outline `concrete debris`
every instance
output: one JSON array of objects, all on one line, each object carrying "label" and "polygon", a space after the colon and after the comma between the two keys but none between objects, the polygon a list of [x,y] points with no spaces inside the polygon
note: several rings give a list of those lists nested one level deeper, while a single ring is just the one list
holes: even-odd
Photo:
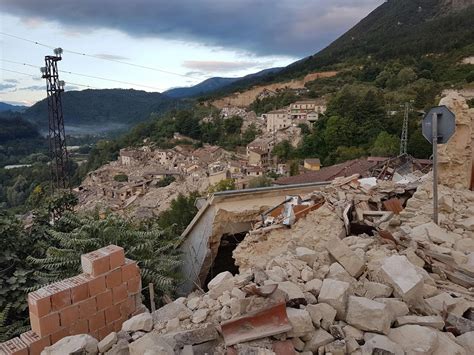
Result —
[{"label": "concrete debris", "polygon": [[153,326],[153,319],[151,314],[149,313],[142,313],[140,314],[135,316],[129,319],[122,324],[122,331],[133,332],[140,331],[144,331],[148,332],[152,330]]},{"label": "concrete debris", "polygon": [[332,306],[336,310],[338,319],[344,319],[350,284],[346,282],[329,279],[325,279],[323,282],[318,300],[319,302],[326,303]]},{"label": "concrete debris", "polygon": [[69,336],[63,338],[54,344],[50,346],[45,348],[41,353],[43,355],[57,355],[82,353],[87,354],[98,354],[98,341],[90,335],[84,334]]},{"label": "concrete debris", "polygon": [[104,338],[98,343],[98,351],[102,353],[103,353],[109,350],[113,345],[117,343],[118,339],[117,334],[116,332],[112,332]]},{"label": "concrete debris", "polygon": [[366,298],[354,296],[350,296],[348,301],[346,321],[351,325],[361,330],[387,334],[390,328],[391,322],[392,322],[391,315],[387,310],[388,307],[384,304]]}]

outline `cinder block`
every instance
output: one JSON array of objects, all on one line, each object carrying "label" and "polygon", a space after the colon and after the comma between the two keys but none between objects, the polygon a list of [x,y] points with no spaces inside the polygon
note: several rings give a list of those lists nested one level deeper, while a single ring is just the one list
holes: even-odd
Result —
[{"label": "cinder block", "polygon": [[29,311],[39,317],[46,315],[51,312],[51,294],[46,288],[42,288],[28,294],[28,301]]},{"label": "cinder block", "polygon": [[19,337],[15,337],[5,342],[0,344],[0,354],[5,355],[28,355],[28,347]]},{"label": "cinder block", "polygon": [[69,336],[69,329],[67,328],[61,328],[61,329],[54,333],[50,335],[51,340],[51,344],[54,344],[63,338],[67,336]]},{"label": "cinder block", "polygon": [[133,294],[135,294],[141,292],[141,279],[140,277],[136,277],[127,281],[127,289],[128,293]]},{"label": "cinder block", "polygon": [[50,337],[48,336],[42,338],[37,334],[33,331],[30,331],[23,333],[20,335],[20,339],[26,344],[29,349],[29,355],[40,355],[42,350],[46,347],[51,345]]},{"label": "cinder block", "polygon": [[87,279],[80,275],[64,280],[64,284],[65,283],[69,286],[71,294],[71,297],[72,303],[76,303],[84,300],[88,298],[89,296],[88,283]]},{"label": "cinder block", "polygon": [[113,288],[112,291],[113,300],[113,304],[117,304],[122,302],[126,300],[128,295],[127,290],[127,285],[123,283],[123,284]]},{"label": "cinder block", "polygon": [[69,285],[61,281],[46,286],[47,290],[51,293],[51,297],[52,311],[58,311],[72,304],[71,298],[71,294]]},{"label": "cinder block", "polygon": [[89,333],[88,322],[88,320],[86,319],[79,319],[69,327],[69,335],[85,334]]},{"label": "cinder block", "polygon": [[40,318],[32,313],[29,314],[30,320],[31,329],[41,337],[48,336],[60,330],[60,320],[59,313],[55,312],[56,313],[51,313],[47,315]]},{"label": "cinder block", "polygon": [[106,290],[105,275],[94,277],[93,277],[89,275],[83,274],[82,277],[88,281],[89,297],[91,297],[103,292]]},{"label": "cinder block", "polygon": [[86,300],[79,303],[78,302],[79,310],[79,318],[82,319],[87,319],[91,316],[95,314],[97,312],[96,299],[97,298],[93,297]]},{"label": "cinder block", "polygon": [[89,320],[89,330],[91,331],[95,331],[105,326],[105,315],[104,311],[100,311],[90,317]]},{"label": "cinder block", "polygon": [[110,269],[109,255],[99,250],[98,250],[85,254],[81,255],[81,264],[83,272],[90,275],[95,277],[103,274],[107,273]]},{"label": "cinder block", "polygon": [[79,319],[79,306],[77,305],[72,305],[63,309],[59,312],[60,316],[60,323],[62,327],[68,327],[70,326]]},{"label": "cinder block", "polygon": [[111,289],[120,285],[121,283],[122,285],[122,274],[121,269],[117,269],[110,271],[106,276],[106,287],[107,289]]},{"label": "cinder block", "polygon": [[138,266],[136,262],[129,259],[125,259],[125,264],[121,267],[122,271],[122,278],[125,283],[129,280],[140,276],[140,272]]},{"label": "cinder block", "polygon": [[107,324],[111,323],[118,320],[121,316],[120,307],[119,305],[113,305],[105,309],[105,319]]},{"label": "cinder block", "polygon": [[112,291],[113,290],[105,290],[107,291],[101,293],[96,296],[97,310],[103,310],[113,304]]},{"label": "cinder block", "polygon": [[114,245],[111,245],[98,249],[103,252],[109,256],[110,270],[112,270],[124,265],[125,261],[125,256],[124,249],[121,247]]}]

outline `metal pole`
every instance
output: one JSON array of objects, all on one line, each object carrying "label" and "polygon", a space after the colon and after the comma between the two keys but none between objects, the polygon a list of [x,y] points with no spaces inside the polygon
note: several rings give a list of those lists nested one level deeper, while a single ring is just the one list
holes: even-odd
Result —
[{"label": "metal pole", "polygon": [[433,113],[432,121],[432,125],[433,157],[433,220],[435,224],[438,224],[438,178],[437,155],[438,133],[438,115],[435,113]]}]

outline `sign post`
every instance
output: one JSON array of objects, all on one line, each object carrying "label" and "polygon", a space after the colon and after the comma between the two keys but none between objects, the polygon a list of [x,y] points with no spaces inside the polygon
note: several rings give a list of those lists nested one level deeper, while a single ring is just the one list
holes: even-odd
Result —
[{"label": "sign post", "polygon": [[431,109],[425,116],[422,123],[422,131],[423,135],[432,145],[433,169],[433,219],[434,223],[438,224],[438,159],[437,145],[447,143],[450,138],[454,133],[455,129],[455,115],[445,106],[439,106]]}]

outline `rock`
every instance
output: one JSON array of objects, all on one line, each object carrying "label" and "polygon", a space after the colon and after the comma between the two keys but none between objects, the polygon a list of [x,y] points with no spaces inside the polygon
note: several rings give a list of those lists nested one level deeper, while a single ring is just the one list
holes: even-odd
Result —
[{"label": "rock", "polygon": [[169,332],[175,331],[179,328],[180,322],[178,318],[174,318],[174,319],[169,320],[166,325],[166,331]]},{"label": "rock", "polygon": [[242,291],[238,288],[234,287],[231,292],[232,297],[234,297],[238,299],[244,299],[246,297],[246,293]]},{"label": "rock", "polygon": [[314,277],[314,273],[312,269],[306,268],[304,268],[301,272],[301,279],[306,282],[310,281]]},{"label": "rock", "polygon": [[467,351],[463,347],[456,343],[454,336],[453,335],[453,339],[450,337],[451,333],[445,333],[436,331],[438,342],[437,346],[432,355],[442,355],[446,354],[455,355],[468,355]]},{"label": "rock", "polygon": [[278,288],[286,294],[288,298],[286,299],[291,300],[300,299],[304,299],[304,295],[303,292],[300,287],[296,284],[290,281],[286,281],[277,283],[278,284]]},{"label": "rock", "polygon": [[135,341],[147,334],[146,332],[141,331],[137,331],[132,334],[132,341]]},{"label": "rock", "polygon": [[465,230],[470,231],[474,231],[474,216],[466,219],[461,220],[456,222],[456,226]]},{"label": "rock", "polygon": [[396,325],[400,326],[408,324],[414,324],[423,326],[427,326],[441,330],[442,330],[445,324],[443,319],[439,316],[422,316],[409,315],[396,318]]},{"label": "rock", "polygon": [[416,354],[425,355],[432,354],[438,344],[438,338],[436,333],[430,328],[417,325],[406,325],[399,327],[390,329],[388,336],[390,340],[398,344],[408,354]]},{"label": "rock", "polygon": [[124,339],[119,339],[116,344],[113,345],[112,348],[105,353],[107,355],[128,355],[130,354],[128,345],[129,345],[128,341],[127,341]]},{"label": "rock", "polygon": [[191,321],[196,324],[204,322],[207,317],[209,310],[210,309],[202,308],[198,310],[194,312],[194,313],[192,316]]},{"label": "rock", "polygon": [[383,303],[387,305],[389,310],[392,315],[393,320],[397,317],[403,316],[408,314],[409,313],[409,309],[407,305],[402,301],[398,299],[394,298],[376,298],[375,301]]},{"label": "rock", "polygon": [[444,307],[450,307],[454,305],[458,302],[458,299],[453,298],[451,295],[446,292],[443,292],[436,296],[429,298],[425,299],[426,303],[434,310],[440,313],[442,312]]},{"label": "rock", "polygon": [[212,341],[218,338],[218,334],[216,328],[210,324],[205,325],[205,326],[190,330],[183,331],[179,331],[163,335],[163,339],[167,341],[170,344],[176,344],[177,349],[186,345],[190,345],[199,344]]},{"label": "rock", "polygon": [[299,259],[305,262],[310,266],[312,267],[317,258],[317,254],[315,251],[305,247],[298,247],[295,249],[296,257]]},{"label": "rock", "polygon": [[381,273],[384,278],[394,289],[395,293],[399,295],[407,302],[413,302],[418,300],[421,298],[423,290],[423,276],[415,266],[409,262],[405,256],[393,255],[383,260],[381,269]]},{"label": "rock", "polygon": [[172,303],[167,304],[154,312],[152,315],[154,322],[162,322],[164,323],[171,319],[175,318],[179,318],[181,320],[188,318],[192,315],[192,311],[185,306],[185,304],[172,302]]},{"label": "rock", "polygon": [[455,245],[455,250],[460,251],[466,253],[470,253],[474,252],[474,239],[468,238],[463,238],[465,239],[458,240]]},{"label": "rock", "polygon": [[418,227],[425,229],[430,240],[434,243],[439,244],[448,243],[452,245],[461,237],[453,233],[449,233],[443,229],[433,222],[429,222],[424,224]]},{"label": "rock", "polygon": [[474,331],[470,332],[468,332],[456,337],[455,341],[460,345],[466,350],[468,354],[474,354]]},{"label": "rock", "polygon": [[337,313],[335,309],[328,304],[324,303],[317,303],[319,304],[309,305],[306,308],[314,324],[317,328],[321,327],[327,330],[329,329],[329,326],[333,324]]},{"label": "rock", "polygon": [[330,265],[328,274],[326,276],[327,279],[331,279],[341,281],[347,282],[351,284],[355,283],[356,279],[351,276],[339,263],[336,262]]},{"label": "rock", "polygon": [[346,349],[348,354],[352,354],[357,350],[361,347],[360,346],[356,340],[352,337],[346,337],[345,339],[346,345]]},{"label": "rock", "polygon": [[337,315],[339,319],[343,319],[345,315],[348,292],[350,284],[346,282],[329,279],[325,279],[322,284],[321,290],[318,298],[318,302],[322,303],[326,303],[333,307],[337,311]]},{"label": "rock", "polygon": [[199,297],[194,297],[190,299],[189,299],[187,303],[187,307],[192,310],[194,310],[198,308],[201,300]]},{"label": "rock", "polygon": [[338,238],[333,238],[325,246],[328,251],[344,268],[352,277],[359,277],[362,273],[364,269],[365,265],[364,260],[362,260],[342,241]]},{"label": "rock", "polygon": [[350,325],[347,325],[343,327],[343,330],[345,337],[351,337],[354,339],[359,341],[363,339],[364,337],[364,332]]},{"label": "rock", "polygon": [[387,310],[387,306],[383,303],[378,302],[362,297],[350,296],[348,302],[346,320],[348,323],[362,330],[387,334],[390,328],[391,322],[391,314]]},{"label": "rock", "polygon": [[311,337],[309,341],[305,343],[304,351],[310,351],[317,354],[318,348],[330,343],[335,339],[329,333],[322,329],[319,329],[311,333]]},{"label": "rock", "polygon": [[152,332],[147,334],[139,339],[129,344],[130,355],[142,355],[146,354],[155,355],[170,355],[175,354],[174,347],[168,343],[157,333]]},{"label": "rock", "polygon": [[[141,313],[129,319],[122,324],[122,330],[125,331],[131,332],[138,331],[144,331],[148,332],[152,330],[153,326],[153,317],[148,313]],[[182,306],[186,308],[184,305]]]},{"label": "rock", "polygon": [[292,330],[288,332],[288,337],[294,338],[295,337],[300,337],[314,330],[314,326],[313,325],[312,320],[308,311],[303,309],[298,309],[287,307],[286,310],[289,321],[293,328]]},{"label": "rock", "polygon": [[386,336],[378,334],[374,334],[370,339],[366,340],[364,344],[361,349],[363,354],[382,354],[405,355],[404,351],[401,346],[396,343],[392,341]]},{"label": "rock", "polygon": [[442,195],[438,200],[438,204],[440,211],[451,213],[453,210],[454,204],[452,196],[448,195]]},{"label": "rock", "polygon": [[179,355],[194,355],[193,347],[190,345],[186,345],[186,347],[185,345],[181,351],[180,351]]},{"label": "rock", "polygon": [[305,291],[310,292],[315,296],[317,297],[319,295],[322,285],[322,281],[318,279],[314,279],[309,281],[305,284],[304,289]]},{"label": "rock", "polygon": [[307,304],[315,304],[317,303],[317,299],[312,293],[308,292],[304,292],[305,299]]},{"label": "rock", "polygon": [[118,339],[117,334],[116,332],[113,332],[109,334],[98,343],[98,351],[102,353],[108,351],[113,345],[117,343]]},{"label": "rock", "polygon": [[208,294],[212,299],[216,299],[220,296],[226,291],[231,292],[234,287],[235,287],[235,283],[233,275],[230,272],[226,271],[220,273],[213,278],[208,284],[208,290],[209,288]]},{"label": "rock", "polygon": [[291,340],[293,345],[295,349],[299,351],[303,351],[305,344],[300,338],[292,338]]},{"label": "rock", "polygon": [[393,290],[392,288],[386,285],[380,283],[368,281],[369,280],[364,280],[363,287],[364,292],[359,296],[362,296],[371,299],[385,297],[383,298],[388,297],[392,294]]},{"label": "rock", "polygon": [[98,341],[90,335],[84,334],[79,335],[69,336],[63,338],[54,344],[45,348],[41,353],[41,355],[60,355],[77,353],[92,354],[98,354]]},{"label": "rock", "polygon": [[346,348],[346,344],[345,340],[335,340],[334,342],[330,343],[325,346],[325,350],[326,354],[339,355],[344,355],[347,353]]}]

